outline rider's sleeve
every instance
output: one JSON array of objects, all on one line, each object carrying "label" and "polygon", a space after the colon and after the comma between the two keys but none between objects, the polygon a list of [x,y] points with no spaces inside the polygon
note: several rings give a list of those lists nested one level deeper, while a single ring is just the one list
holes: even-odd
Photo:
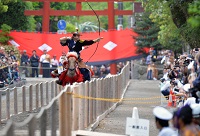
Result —
[{"label": "rider's sleeve", "polygon": [[82,46],[92,45],[94,42],[93,40],[81,40],[78,42],[82,43]]},{"label": "rider's sleeve", "polygon": [[64,40],[59,42],[61,43],[60,44],[63,46],[67,46],[69,42],[69,39],[65,40],[64,42]]}]

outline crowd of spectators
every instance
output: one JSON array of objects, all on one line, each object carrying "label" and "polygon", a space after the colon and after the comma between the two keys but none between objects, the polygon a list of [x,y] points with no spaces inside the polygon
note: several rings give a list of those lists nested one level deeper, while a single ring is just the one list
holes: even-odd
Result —
[{"label": "crowd of spectators", "polygon": [[167,97],[170,93],[170,91],[172,91],[174,95],[175,94],[177,98],[176,100],[180,106],[183,105],[190,104],[199,103],[200,99],[200,66],[200,51],[197,47],[188,53],[186,52],[182,54],[175,56],[173,52],[173,51],[166,50],[163,57],[161,61],[164,67],[163,72],[163,76],[160,80],[161,82],[161,86],[160,90],[163,95]]},{"label": "crowd of spectators", "polygon": [[[152,79],[157,80],[156,75],[157,73],[155,69],[153,69],[154,65],[160,63],[159,65],[163,65],[163,75],[160,79],[160,90],[161,94],[165,97],[168,102],[168,107],[173,107],[174,111],[172,114],[165,109],[161,107],[156,107],[153,112],[155,116],[156,127],[160,130],[159,135],[162,136],[170,135],[177,136],[179,135],[184,136],[195,136],[200,135],[200,80],[200,48],[193,48],[189,52],[185,52],[181,54],[174,54],[174,52],[170,50],[163,50],[158,53],[156,57],[155,57],[154,51],[150,50],[149,54],[146,59],[146,64],[148,65],[147,70],[147,79],[152,80]],[[172,126],[169,125],[169,120],[172,120]]]},{"label": "crowd of spectators", "polygon": [[[90,69],[92,78],[103,78],[107,76],[109,73],[110,75],[110,65],[102,65],[98,66],[86,66]],[[124,63],[123,62],[119,62],[118,64],[117,62],[117,73],[120,73],[122,68],[124,67]]]},{"label": "crowd of spectators", "polygon": [[12,50],[8,52],[7,53],[3,47],[1,47],[0,52],[0,88],[1,88],[10,84],[13,84],[14,81],[18,81],[20,80],[19,73],[19,63],[16,56],[15,55],[13,50]]},{"label": "crowd of spectators", "polygon": [[[42,77],[50,78],[50,72],[54,70],[59,68],[66,59],[66,54],[64,51],[58,60],[56,55],[52,55],[54,56],[52,57],[46,52],[48,51],[44,49],[42,56],[38,56],[36,50],[32,50],[32,55],[29,57],[27,54],[26,50],[23,50],[19,58],[16,57],[13,50],[6,52],[3,48],[1,49],[0,50],[0,87],[3,87],[13,83],[13,81],[20,81],[23,74],[25,79],[25,77],[39,77],[40,71],[40,67],[42,70]],[[110,66],[108,65],[100,65],[96,66],[87,66],[91,71],[91,77],[94,78],[103,78],[107,76],[110,72]],[[125,65],[121,62],[120,61],[117,65],[117,73],[119,73],[123,67]]]}]

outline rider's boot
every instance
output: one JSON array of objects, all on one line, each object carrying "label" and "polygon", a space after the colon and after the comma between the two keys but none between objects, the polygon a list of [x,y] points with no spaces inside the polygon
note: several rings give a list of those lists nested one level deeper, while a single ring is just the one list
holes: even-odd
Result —
[{"label": "rider's boot", "polygon": [[81,73],[82,75],[83,73],[84,81],[88,80],[86,81],[90,81],[91,77],[90,79],[91,75],[90,77],[90,71],[86,68],[79,68],[79,69]]}]

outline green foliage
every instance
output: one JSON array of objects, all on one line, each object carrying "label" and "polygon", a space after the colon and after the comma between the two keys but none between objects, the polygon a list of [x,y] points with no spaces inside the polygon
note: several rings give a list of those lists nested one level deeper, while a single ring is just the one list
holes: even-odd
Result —
[{"label": "green foliage", "polygon": [[68,33],[71,33],[76,31],[76,29],[75,25],[68,23],[66,29]]},{"label": "green foliage", "polygon": [[1,29],[2,31],[0,33],[0,44],[6,45],[10,39],[11,39],[13,38],[9,36],[10,30],[13,29],[9,26],[5,24],[3,24],[2,26],[1,24]]},{"label": "green foliage", "polygon": [[6,13],[2,13],[0,14],[1,18],[0,21],[0,25],[5,24],[6,24],[12,27],[12,29],[17,30],[26,30],[33,31],[35,29],[35,25],[34,22],[35,24],[33,17],[28,17],[24,15],[24,11],[26,7],[25,3],[21,1],[14,3],[10,3],[8,4],[9,8],[7,12]]},{"label": "green foliage", "polygon": [[7,12],[8,8],[8,4],[12,2],[17,2],[17,0],[1,0],[3,1],[0,0],[0,13],[2,13]]},{"label": "green foliage", "polygon": [[138,50],[141,51],[143,51],[141,50],[145,47],[151,48],[149,47],[154,47],[156,50],[161,49],[160,44],[157,37],[158,37],[158,33],[160,29],[159,28],[157,25],[158,24],[153,23],[149,17],[150,14],[146,12],[142,13],[144,14],[136,14],[136,26],[134,30],[135,32],[139,34],[139,37],[134,37],[136,40],[136,45],[138,46]]},{"label": "green foliage", "polygon": [[188,11],[190,15],[189,20],[188,18],[188,23],[192,25],[191,26],[195,28],[199,28],[200,26],[200,1],[197,0],[195,1],[191,4],[189,6]]},{"label": "green foliage", "polygon": [[[186,0],[188,1],[182,0],[164,0],[166,1],[160,0],[142,0],[146,11],[150,12],[151,13],[150,17],[152,21],[159,25],[160,29],[159,33],[158,38],[160,42],[164,47],[165,48],[167,48],[175,50],[179,50],[181,49],[183,45],[190,45],[192,48],[197,46],[200,44],[199,37],[199,32],[200,30],[198,26],[200,21],[198,21],[199,13],[199,1],[197,0]],[[194,26],[197,29],[193,29]]]}]

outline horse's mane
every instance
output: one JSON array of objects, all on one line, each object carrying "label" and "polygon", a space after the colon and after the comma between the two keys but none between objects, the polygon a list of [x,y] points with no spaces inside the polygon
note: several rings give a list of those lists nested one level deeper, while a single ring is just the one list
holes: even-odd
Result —
[{"label": "horse's mane", "polygon": [[66,58],[72,57],[74,57],[78,58],[78,54],[75,52],[68,52],[66,56],[68,57]]}]

